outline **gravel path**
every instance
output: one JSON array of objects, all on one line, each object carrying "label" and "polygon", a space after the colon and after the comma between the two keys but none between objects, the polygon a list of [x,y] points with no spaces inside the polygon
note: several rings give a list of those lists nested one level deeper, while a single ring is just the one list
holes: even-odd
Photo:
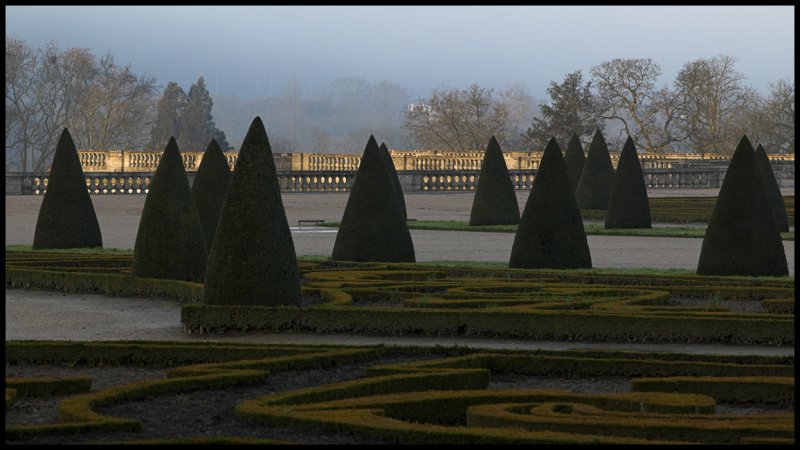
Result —
[{"label": "gravel path", "polygon": [[361,345],[378,345],[463,346],[473,348],[562,350],[567,349],[602,349],[714,354],[794,355],[794,349],[790,347],[625,343],[592,343],[526,340],[522,339],[489,339],[434,337],[396,337],[341,335],[331,334],[325,335],[294,333],[255,334],[215,336],[184,335],[180,319],[180,303],[156,298],[130,298],[36,290],[6,289],[5,313],[6,317],[5,340],[174,340],[246,342],[268,344],[323,344],[356,346]]},{"label": "gravel path", "polygon": [[[696,269],[702,243],[701,238],[678,238],[605,236],[587,235],[593,266],[597,268],[615,268]],[[455,261],[508,262],[514,238],[514,233],[410,230],[418,262]],[[282,197],[292,233],[296,254],[300,256],[330,256],[337,234],[330,229],[296,228],[298,219],[320,219],[339,222],[348,198],[348,193],[283,193]],[[106,248],[133,248],[145,197],[140,195],[94,195],[92,199]],[[473,193],[409,193],[405,195],[409,217],[421,220],[442,220],[469,221]],[[6,196],[6,245],[31,245],[42,196]],[[650,196],[703,195],[716,195],[718,190],[659,190],[651,192]],[[791,276],[795,273],[794,241],[783,242]],[[529,191],[516,191],[521,211],[529,195]]]}]

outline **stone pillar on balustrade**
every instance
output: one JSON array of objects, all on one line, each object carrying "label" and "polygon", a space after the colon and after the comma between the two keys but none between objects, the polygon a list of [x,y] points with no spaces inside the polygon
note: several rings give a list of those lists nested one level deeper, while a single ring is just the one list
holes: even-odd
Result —
[{"label": "stone pillar on balustrade", "polygon": [[106,164],[106,170],[110,172],[123,172],[124,164],[124,157],[127,152],[123,151],[118,152],[112,151],[107,151],[105,160]]}]

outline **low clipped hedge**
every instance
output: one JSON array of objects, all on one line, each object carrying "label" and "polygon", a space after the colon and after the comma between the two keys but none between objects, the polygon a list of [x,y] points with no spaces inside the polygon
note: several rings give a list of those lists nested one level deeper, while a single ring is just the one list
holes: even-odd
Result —
[{"label": "low clipped hedge", "polygon": [[662,392],[693,393],[707,395],[720,402],[731,403],[745,403],[794,405],[794,379],[793,374],[784,374],[787,376],[778,376],[776,372],[770,376],[755,376],[745,377],[725,376],[650,378],[632,380],[631,385],[633,391],[650,392]]},{"label": "low clipped hedge", "polygon": [[[60,342],[10,341],[6,343],[9,364],[28,362],[107,364],[169,365],[166,379],[142,381],[68,398],[60,403],[62,423],[6,427],[6,440],[13,441],[49,434],[139,431],[142,424],[136,420],[105,416],[94,411],[96,407],[161,395],[250,384],[264,380],[271,373],[369,361],[385,356],[435,355],[440,357],[373,366],[359,379],[303,388],[242,401],[235,408],[236,414],[247,421],[349,433],[401,443],[594,443],[621,444],[715,442],[743,442],[747,439],[790,439],[793,435],[793,414],[773,414],[731,417],[714,415],[715,401],[709,395],[655,392],[589,394],[550,389],[487,390],[492,374],[520,374],[554,376],[650,376],[735,374],[767,380],[793,376],[794,356],[718,355],[592,350],[531,351],[509,350],[486,352],[465,348],[417,347],[350,347],[270,345],[199,342]],[[526,425],[503,428],[475,423],[475,411],[493,410],[528,419],[542,407],[550,408],[545,416],[575,420],[576,427],[548,424],[525,431]],[[130,443],[268,443],[242,441],[236,437],[191,437],[142,441]],[[604,430],[592,429],[587,411],[608,427]],[[497,410],[495,405],[514,404]]]},{"label": "low clipped hedge", "polygon": [[6,377],[5,381],[6,385],[6,389],[15,389],[17,397],[47,397],[57,395],[63,395],[89,391],[91,387],[92,379],[86,376],[73,376],[69,377]]},{"label": "low clipped hedge", "polygon": [[[160,395],[211,389],[220,389],[232,386],[250,385],[261,382],[269,376],[269,370],[295,370],[320,366],[324,367],[336,362],[347,362],[373,357],[376,351],[369,349],[344,349],[322,350],[297,348],[294,354],[262,358],[258,360],[245,360],[228,363],[204,364],[168,370],[168,378],[131,383],[64,399],[59,406],[61,424],[22,425],[6,427],[6,439],[12,441],[29,439],[36,436],[115,432],[137,432],[141,430],[141,422],[137,420],[105,416],[94,411],[98,407]],[[94,361],[103,360],[102,351],[94,355]],[[164,356],[153,358],[157,361],[162,361]],[[98,352],[99,346],[95,346],[93,351]]]},{"label": "low clipped hedge", "polygon": [[[699,223],[708,222],[718,197],[649,197],[651,218],[653,222],[680,223]],[[582,219],[599,220],[605,220],[606,210],[599,210],[581,209]],[[784,196],[783,198],[789,224],[794,226],[794,196]]]},{"label": "low clipped hedge", "polygon": [[777,376],[788,377],[794,374],[794,365],[775,357],[753,360],[745,360],[725,357],[717,358],[712,355],[700,355],[696,358],[682,354],[660,354],[629,352],[614,352],[548,351],[535,354],[513,355],[506,355],[494,353],[477,353],[432,361],[425,361],[413,364],[373,366],[367,373],[374,374],[391,374],[410,371],[441,370],[445,368],[477,368],[490,369],[492,373],[505,374],[521,374],[535,376],[589,377],[647,376],[651,377],[684,375],[701,376]]},{"label": "low clipped hedge", "polygon": [[467,425],[481,427],[505,427],[544,431],[582,433],[598,435],[623,436],[652,440],[671,441],[687,441],[697,443],[739,443],[746,438],[792,438],[794,434],[793,414],[779,414],[768,418],[741,416],[677,415],[633,414],[625,412],[609,412],[593,406],[583,404],[550,402],[546,403],[522,404],[518,403],[471,406],[467,412]]},{"label": "low clipped hedge", "polygon": [[680,315],[672,316],[642,316],[623,313],[568,311],[531,311],[523,313],[513,311],[386,308],[314,307],[308,308],[274,307],[243,307],[233,308],[199,305],[183,305],[180,318],[186,328],[198,333],[245,331],[279,332],[290,330],[323,333],[358,333],[380,335],[421,335],[520,337],[545,340],[552,339],[640,342],[688,342],[751,343],[789,345],[794,343],[794,320],[783,320],[709,317]]},{"label": "low clipped hedge", "polygon": [[[243,402],[236,406],[236,413],[244,419],[256,423],[282,424],[312,428],[324,428],[335,431],[392,440],[396,442],[419,444],[521,443],[660,443],[623,436],[606,437],[565,432],[523,432],[517,429],[452,426],[465,423],[467,408],[477,404],[488,404],[508,402],[554,401],[586,403],[612,410],[658,412],[672,414],[713,414],[714,401],[707,396],[666,394],[643,396],[638,393],[580,394],[554,389],[521,389],[512,391],[474,390],[459,390],[412,392],[399,392],[380,395],[370,395],[365,392],[345,398],[313,402],[300,402],[297,396],[269,396]],[[335,396],[339,385],[327,386],[329,395]]]},{"label": "low clipped hedge", "polygon": [[67,292],[103,293],[108,295],[141,297],[164,296],[183,302],[198,302],[202,299],[203,291],[203,284],[186,281],[135,277],[135,276],[114,273],[35,270],[12,267],[6,267],[6,286],[13,288],[34,288],[56,290]]},{"label": "low clipped hedge", "polygon": [[[188,332],[201,334],[235,331],[300,331],[361,333],[381,335],[421,334],[426,335],[509,337],[574,340],[657,342],[705,342],[792,345],[794,341],[793,290],[792,279],[682,275],[639,275],[587,270],[541,270],[450,268],[406,264],[305,261],[299,264],[304,280],[303,293],[315,306],[245,306],[186,304],[182,307],[182,322]],[[109,256],[90,257],[64,254],[44,256],[35,252],[7,252],[6,286],[119,295],[164,297],[195,304],[203,297],[204,285],[184,281],[137,278],[125,272],[131,257]],[[727,299],[760,302],[763,313],[728,311]],[[671,298],[694,299],[693,306],[675,306]]]},{"label": "low clipped hedge", "polygon": [[216,363],[231,361],[282,357],[312,352],[316,353],[333,350],[331,346],[318,346],[266,345],[206,342],[123,341],[106,341],[84,342],[62,341],[26,341],[5,341],[6,361],[10,364],[58,364],[99,366],[114,365],[126,365],[150,367],[172,367],[178,365]]}]

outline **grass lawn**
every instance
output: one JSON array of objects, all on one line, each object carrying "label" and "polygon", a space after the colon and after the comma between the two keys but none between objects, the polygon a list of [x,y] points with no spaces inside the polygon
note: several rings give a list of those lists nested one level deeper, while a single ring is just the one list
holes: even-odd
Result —
[{"label": "grass lawn", "polygon": [[[650,229],[605,229],[603,224],[584,222],[584,228],[587,235],[645,236],[660,237],[704,238],[706,228],[695,226],[657,226]],[[517,225],[500,225],[470,226],[468,222],[452,221],[412,221],[408,222],[408,229],[451,231],[494,232],[516,233]],[[794,241],[794,231],[781,233],[782,240]],[[322,226],[338,227],[338,222],[329,222]]]}]

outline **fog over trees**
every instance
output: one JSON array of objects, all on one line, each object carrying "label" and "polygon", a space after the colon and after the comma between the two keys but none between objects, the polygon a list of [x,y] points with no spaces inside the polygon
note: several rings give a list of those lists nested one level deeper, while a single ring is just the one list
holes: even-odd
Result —
[{"label": "fog over trees", "polygon": [[181,151],[202,151],[214,137],[223,149],[230,147],[237,151],[252,119],[261,115],[274,152],[360,153],[366,136],[373,135],[392,149],[414,149],[481,152],[493,134],[505,151],[541,151],[552,136],[564,147],[574,132],[587,146],[595,130],[603,130],[611,150],[619,151],[629,135],[640,152],[674,152],[731,153],[743,133],[762,145],[769,154],[794,152],[794,80],[777,77],[761,94],[736,67],[736,56],[718,55],[686,62],[673,81],[660,85],[661,66],[654,60],[619,58],[595,64],[587,75],[577,69],[548,84],[547,99],[534,99],[524,82],[508,86],[447,86],[434,89],[426,96],[414,98],[407,87],[389,80],[372,81],[356,76],[340,78],[311,90],[303,90],[295,77],[268,97],[250,98],[209,94],[202,73],[187,92],[174,81],[159,87],[153,77],[116,64],[110,52],[100,58],[87,48],[60,48],[56,41],[37,49],[18,38],[6,37],[6,171],[40,172],[48,170],[59,134],[67,126],[79,150],[161,151],[170,137],[175,136]]}]

